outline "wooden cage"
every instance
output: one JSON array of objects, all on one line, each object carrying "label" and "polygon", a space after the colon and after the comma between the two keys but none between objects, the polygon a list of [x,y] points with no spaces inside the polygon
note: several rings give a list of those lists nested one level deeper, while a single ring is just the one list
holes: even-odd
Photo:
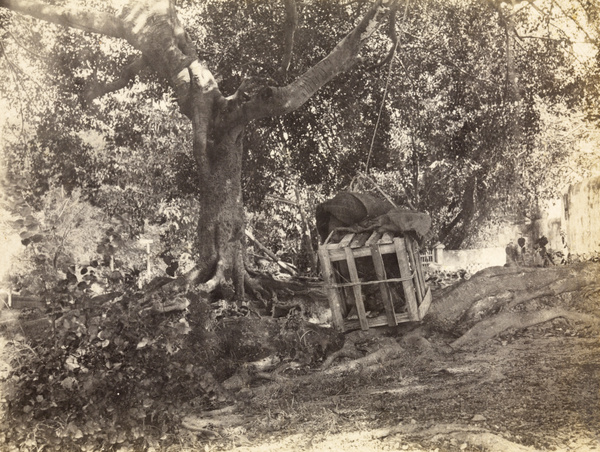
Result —
[{"label": "wooden cage", "polygon": [[424,317],[431,303],[431,291],[426,285],[417,243],[410,237],[395,237],[389,233],[365,232],[347,234],[338,241],[327,241],[319,247],[318,253],[325,285],[335,328],[342,332],[359,328],[366,330],[372,327],[387,325],[394,326],[401,322],[419,321]]}]

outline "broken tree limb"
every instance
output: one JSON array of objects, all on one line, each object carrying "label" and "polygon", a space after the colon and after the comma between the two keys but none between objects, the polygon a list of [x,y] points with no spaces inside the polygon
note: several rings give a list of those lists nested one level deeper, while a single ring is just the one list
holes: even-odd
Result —
[{"label": "broken tree limb", "polygon": [[251,231],[246,230],[245,233],[248,238],[283,270],[293,276],[296,276],[296,271],[291,264],[286,263],[278,259],[278,257],[255,238]]}]

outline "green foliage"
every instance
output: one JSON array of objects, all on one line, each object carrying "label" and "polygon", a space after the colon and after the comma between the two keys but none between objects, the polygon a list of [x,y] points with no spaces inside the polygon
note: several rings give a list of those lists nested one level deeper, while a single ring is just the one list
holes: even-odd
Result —
[{"label": "green foliage", "polygon": [[[257,239],[270,250],[276,254],[279,259],[293,264],[302,273],[317,273],[311,254],[311,250],[316,250],[318,238],[314,232],[316,227],[312,213],[318,204],[326,199],[322,192],[314,187],[303,187],[298,181],[289,183],[284,179],[279,179],[269,189],[270,196],[265,199],[260,208],[254,211],[248,211],[247,217],[249,225]],[[265,257],[261,250],[254,249],[255,255]],[[311,239],[310,250],[307,242]],[[309,238],[306,233],[307,228],[310,233]]]},{"label": "green foliage", "polygon": [[102,211],[83,200],[79,189],[68,195],[63,188],[49,190],[40,200],[42,207],[40,211],[33,210],[20,195],[17,185],[13,199],[13,226],[19,233],[24,249],[15,256],[10,275],[13,286],[24,294],[39,296],[49,303],[62,305],[72,303],[74,298],[102,293],[111,285],[114,290],[116,282],[123,282],[127,276],[132,277],[132,272],[143,265],[145,254],[143,249],[122,232],[126,225],[121,221],[113,221]]},{"label": "green foliage", "polygon": [[[181,404],[192,399],[207,405],[217,397],[203,368],[190,363],[189,356],[179,357],[190,327],[184,313],[158,314],[143,299],[132,294],[100,298],[75,303],[75,307],[54,320],[54,334],[34,343],[30,353],[15,365],[7,394],[9,422],[3,429],[4,441],[15,450],[38,450],[41,446],[48,450],[104,450],[117,447],[140,450],[157,445],[158,440],[174,434]],[[31,431],[31,425],[36,425],[36,432]]]},{"label": "green foliage", "polygon": [[[518,77],[519,100],[513,99],[507,81],[506,17],[511,11],[481,1],[453,2],[433,0],[410,5],[406,17],[401,10],[397,17],[398,51],[392,65],[387,96],[383,98],[388,66],[375,66],[391,47],[383,29],[367,44],[356,67],[327,84],[304,107],[282,118],[265,119],[247,130],[245,136],[244,194],[246,205],[254,212],[271,208],[262,202],[281,183],[288,186],[298,182],[328,195],[346,186],[364,165],[371,150],[370,168],[389,183],[389,192],[432,214],[438,237],[457,246],[484,221],[528,212],[550,191],[522,188],[521,174],[533,174],[542,163],[532,155],[560,167],[573,158],[555,146],[545,147],[548,129],[542,111],[561,112],[557,117],[583,127],[578,137],[593,135],[597,106],[598,59],[582,56],[581,49],[596,50],[593,43],[583,45],[580,41],[598,36],[592,19],[597,12],[591,5],[566,2],[567,17],[548,0],[535,3],[539,11],[522,3],[512,15],[519,38],[513,36],[514,69]],[[35,68],[28,77],[15,77],[21,89],[2,92],[14,110],[20,110],[29,127],[20,139],[11,139],[7,151],[11,174],[28,174],[32,204],[47,190],[50,176],[69,190],[78,187],[108,214],[125,216],[134,233],[165,220],[159,205],[188,210],[197,191],[189,125],[181,119],[166,87],[142,75],[133,86],[95,101],[85,110],[79,97],[86,84],[109,79],[133,55],[116,41],[52,27],[27,19],[15,18],[7,22],[11,36],[6,45],[6,70],[0,71],[9,86],[18,65]],[[179,13],[226,96],[235,92],[244,76],[265,76],[281,87],[326,55],[356,22],[369,4],[365,2],[313,1],[299,3],[299,21],[291,69],[285,74],[278,70],[282,52],[283,4],[269,0],[248,2],[213,0],[206,2],[179,2]],[[554,170],[544,175],[544,185],[558,187],[585,175],[578,167],[569,179]],[[183,254],[190,229],[174,227],[167,239]],[[23,103],[23,93],[34,92],[36,85],[48,87],[43,95]],[[31,44],[33,51],[45,58],[37,59],[16,42]],[[19,135],[19,121],[9,124],[10,132]],[[376,134],[375,125],[382,102],[383,107]],[[586,36],[573,20],[584,26]]]}]

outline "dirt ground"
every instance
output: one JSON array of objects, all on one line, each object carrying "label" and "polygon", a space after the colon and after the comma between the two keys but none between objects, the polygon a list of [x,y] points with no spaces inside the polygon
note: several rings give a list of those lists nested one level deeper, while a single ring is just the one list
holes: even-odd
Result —
[{"label": "dirt ground", "polygon": [[491,450],[589,451],[600,450],[600,343],[595,335],[573,330],[567,322],[557,321],[499,338],[476,350],[443,354],[433,351],[381,365],[378,370],[326,377],[322,376],[303,383],[275,383],[246,389],[247,401],[239,403],[230,425],[208,424],[197,438],[207,450],[265,451],[344,450],[472,451]]},{"label": "dirt ground", "polygon": [[[313,377],[279,382],[262,380],[236,394],[236,405],[225,410],[224,414],[211,418],[209,413],[196,413],[182,406],[183,425],[178,434],[179,447],[172,444],[166,450],[171,452],[184,450],[265,452],[270,451],[486,451],[600,451],[600,343],[596,331],[557,319],[525,330],[507,333],[469,352],[443,352],[443,347],[435,346],[429,351],[407,354],[403,357],[367,370],[330,375],[315,371]],[[438,346],[443,339],[432,337],[431,342]],[[387,333],[398,339],[402,330]],[[9,370],[3,365],[0,371],[5,377]]]}]

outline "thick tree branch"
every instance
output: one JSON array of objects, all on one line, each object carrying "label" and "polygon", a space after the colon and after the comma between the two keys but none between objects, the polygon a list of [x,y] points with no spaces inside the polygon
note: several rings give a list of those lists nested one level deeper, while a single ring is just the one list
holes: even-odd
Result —
[{"label": "thick tree branch", "polygon": [[298,16],[296,2],[295,0],[284,0],[286,12],[286,18],[284,22],[284,53],[279,71],[285,76],[286,75],[290,65],[293,53],[294,39],[295,34],[298,24]]},{"label": "thick tree branch", "polygon": [[92,81],[86,88],[83,94],[85,104],[88,105],[95,99],[109,93],[122,89],[142,70],[147,67],[147,65],[143,57],[139,57],[125,67],[122,71],[118,79],[110,83],[102,84]]},{"label": "thick tree branch", "polygon": [[178,101],[184,113],[190,115],[189,102],[191,77],[188,67],[198,58],[193,44],[181,25],[172,4],[169,0],[138,0],[123,7],[118,16],[102,12],[86,10],[80,6],[54,6],[31,0],[0,0],[0,6],[22,14],[28,15],[55,24],[126,40],[131,45],[142,53],[145,59],[157,74],[168,81],[175,89]]},{"label": "thick tree branch", "polygon": [[27,0],[0,0],[0,7],[4,7],[10,10],[52,23],[64,26],[101,34],[108,36],[119,38],[124,38],[126,34],[124,22],[113,15],[100,12],[85,10],[79,5],[75,6],[66,6],[62,7],[45,4],[37,1]]},{"label": "thick tree branch", "polygon": [[376,30],[398,0],[378,0],[363,18],[359,24],[323,59],[293,82],[283,88],[267,87],[263,88],[249,101],[242,104],[227,120],[236,123],[244,124],[260,118],[285,114],[295,110],[304,104],[309,99],[323,86],[336,76],[350,68],[354,62],[363,44]]}]

